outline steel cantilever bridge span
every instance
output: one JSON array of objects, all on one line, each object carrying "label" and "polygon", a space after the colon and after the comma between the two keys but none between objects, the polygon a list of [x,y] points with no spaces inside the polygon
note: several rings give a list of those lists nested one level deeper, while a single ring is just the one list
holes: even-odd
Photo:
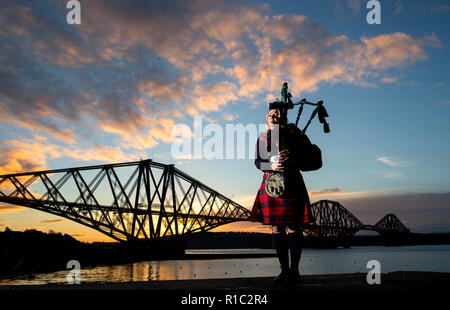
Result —
[{"label": "steel cantilever bridge span", "polygon": [[[250,211],[171,165],[167,165],[148,160],[143,160],[136,162],[123,163],[0,175],[0,201],[35,209],[63,217],[95,229],[118,241],[156,240],[187,235],[198,232],[210,230],[218,226],[238,221],[247,221],[250,215]],[[373,230],[385,235],[410,232],[395,215],[389,214],[374,225],[365,225],[336,201],[322,200],[312,204],[312,212],[316,222],[304,228],[307,235],[335,238],[350,237],[360,230]]]},{"label": "steel cantilever bridge span", "polygon": [[97,230],[118,241],[151,240],[209,230],[221,225],[236,221],[245,221],[251,212],[171,165],[167,165],[148,160],[136,162],[93,166],[12,174],[0,176],[0,201],[32,208],[64,217]]},{"label": "steel cantilever bridge span", "polygon": [[361,230],[369,230],[377,232],[382,236],[386,244],[399,244],[403,243],[403,238],[409,233],[409,229],[400,221],[396,215],[392,214],[387,214],[374,225],[365,225],[338,202],[327,200],[321,200],[311,205],[311,210],[316,223],[305,227],[304,232],[308,235],[320,238],[319,243],[328,244],[335,247],[338,243],[349,247],[349,242],[355,233]]}]

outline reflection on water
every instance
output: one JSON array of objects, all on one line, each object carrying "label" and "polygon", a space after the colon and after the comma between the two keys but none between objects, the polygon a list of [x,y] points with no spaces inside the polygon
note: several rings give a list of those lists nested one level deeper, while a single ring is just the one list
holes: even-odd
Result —
[{"label": "reflection on water", "polygon": [[[267,258],[219,259],[150,261],[112,266],[101,266],[86,268],[81,267],[81,282],[117,282],[199,279],[250,277],[269,277],[277,275],[280,270],[277,257]],[[450,272],[450,267],[448,263],[450,256],[450,245],[434,245],[430,246],[376,247],[354,247],[347,249],[304,249],[302,256],[300,272],[305,275],[318,274],[353,273],[358,272],[366,273],[370,270],[366,268],[367,261],[375,259],[381,263],[381,273],[403,270],[408,271],[429,271]],[[56,272],[36,275],[32,277],[21,276],[0,279],[0,285],[17,285],[32,284],[65,283],[68,271]],[[272,253],[274,250],[250,249],[240,249],[236,250],[187,250],[186,253]]]}]

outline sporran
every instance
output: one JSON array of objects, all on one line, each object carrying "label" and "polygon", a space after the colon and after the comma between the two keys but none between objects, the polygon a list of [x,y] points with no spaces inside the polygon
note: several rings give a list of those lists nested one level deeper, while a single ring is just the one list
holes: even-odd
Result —
[{"label": "sporran", "polygon": [[265,183],[265,189],[267,193],[270,197],[278,198],[283,196],[286,191],[286,186],[285,179],[282,173],[276,172],[270,172],[267,177]]}]

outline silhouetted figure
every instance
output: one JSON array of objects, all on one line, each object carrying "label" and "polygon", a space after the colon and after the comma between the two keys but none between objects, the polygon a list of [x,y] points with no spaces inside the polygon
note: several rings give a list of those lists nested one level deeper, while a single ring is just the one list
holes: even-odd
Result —
[{"label": "silhouetted figure", "polygon": [[[263,179],[252,209],[250,220],[272,226],[273,241],[281,267],[281,274],[273,280],[277,283],[287,282],[293,284],[297,283],[300,279],[299,266],[303,242],[303,236],[302,225],[313,221],[308,193],[300,171],[307,158],[304,157],[306,151],[311,145],[309,139],[293,124],[288,124],[286,114],[284,110],[286,103],[275,102],[270,104],[266,119],[267,130],[261,134],[257,142],[255,163],[256,167],[264,172]],[[289,264],[289,249],[291,259]]]}]

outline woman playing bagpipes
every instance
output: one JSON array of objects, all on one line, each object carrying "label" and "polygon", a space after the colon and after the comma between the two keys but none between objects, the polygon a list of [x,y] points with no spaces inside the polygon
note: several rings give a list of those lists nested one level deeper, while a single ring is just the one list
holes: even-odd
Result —
[{"label": "woman playing bagpipes", "polygon": [[[267,130],[261,134],[257,142],[255,163],[256,167],[264,172],[263,179],[255,200],[251,214],[250,221],[259,222],[266,225],[271,225],[274,245],[280,263],[281,273],[275,279],[276,284],[286,282],[292,284],[298,283],[300,279],[299,265],[303,244],[303,235],[302,226],[313,221],[308,193],[300,171],[307,171],[319,169],[322,163],[319,149],[318,158],[311,159],[311,149],[312,145],[307,136],[294,124],[288,124],[286,103],[281,102],[270,103],[266,119]],[[311,161],[315,161],[316,167],[311,167]],[[289,250],[290,252],[290,265],[289,262]]]}]

